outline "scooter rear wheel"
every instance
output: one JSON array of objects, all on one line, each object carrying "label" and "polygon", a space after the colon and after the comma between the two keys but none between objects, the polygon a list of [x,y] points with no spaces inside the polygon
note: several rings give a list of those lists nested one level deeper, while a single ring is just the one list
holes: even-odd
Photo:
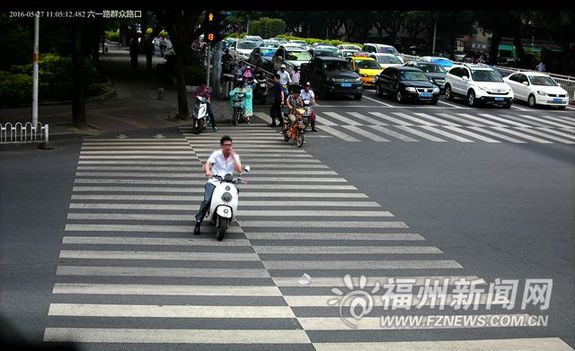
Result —
[{"label": "scooter rear wheel", "polygon": [[297,137],[296,144],[298,148],[301,148],[304,144],[304,133],[300,132],[299,132]]}]

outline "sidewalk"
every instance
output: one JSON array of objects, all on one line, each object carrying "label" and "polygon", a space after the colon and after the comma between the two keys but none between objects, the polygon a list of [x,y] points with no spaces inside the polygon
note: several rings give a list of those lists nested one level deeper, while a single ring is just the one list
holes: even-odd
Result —
[{"label": "sidewalk", "polygon": [[[153,56],[152,72],[146,73],[146,63],[144,55],[140,55],[137,69],[131,69],[129,52],[127,47],[108,46],[108,52],[101,56],[102,64],[116,91],[116,96],[99,101],[86,102],[86,117],[89,128],[82,130],[77,129],[72,126],[72,104],[58,105],[39,105],[39,122],[50,125],[50,139],[57,139],[82,135],[97,135],[111,133],[124,133],[137,130],[169,128],[189,124],[190,120],[170,120],[177,112],[177,93],[170,77],[156,65],[166,62],[163,57]],[[15,122],[31,122],[31,106],[27,107],[0,109],[0,123]],[[229,114],[227,101],[214,100],[212,104],[217,123],[224,120],[224,116]],[[158,88],[164,88],[163,100],[157,100]],[[189,99],[190,109],[193,102]]]}]

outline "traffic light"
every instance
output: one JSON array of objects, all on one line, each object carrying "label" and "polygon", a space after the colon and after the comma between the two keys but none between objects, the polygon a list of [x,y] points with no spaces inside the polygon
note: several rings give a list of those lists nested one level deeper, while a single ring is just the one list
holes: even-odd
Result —
[{"label": "traffic light", "polygon": [[208,43],[216,43],[223,39],[223,31],[225,28],[223,22],[227,16],[227,14],[214,11],[206,11],[206,17],[204,23],[204,40]]}]

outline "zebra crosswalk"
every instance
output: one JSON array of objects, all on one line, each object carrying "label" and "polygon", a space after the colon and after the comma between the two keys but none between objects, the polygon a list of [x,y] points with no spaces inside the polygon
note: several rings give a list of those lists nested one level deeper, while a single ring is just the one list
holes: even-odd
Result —
[{"label": "zebra crosswalk", "polygon": [[[348,142],[357,142],[368,141],[385,143],[401,141],[406,142],[432,142],[439,143],[450,142],[473,143],[477,142],[496,143],[508,142],[512,143],[565,144],[575,144],[575,119],[564,115],[554,116],[543,114],[535,116],[522,113],[514,115],[508,113],[496,116],[492,113],[466,113],[454,111],[448,113],[444,112],[399,112],[387,110],[383,112],[377,111],[323,111],[326,109],[317,109],[317,126],[324,134]],[[272,119],[265,113],[257,111],[256,116],[269,123]]]},{"label": "zebra crosswalk", "polygon": [[[479,277],[466,274],[461,264],[427,242],[422,234],[413,231],[408,224],[307,152],[285,143],[277,133],[268,128],[252,125],[221,129],[218,133],[193,135],[182,127],[183,138],[153,139],[86,139],[82,145],[44,335],[44,342],[78,342],[87,350],[161,350],[187,349],[210,350],[329,350],[388,349],[487,350],[509,345],[522,350],[549,349],[573,351],[558,338],[482,340],[401,343],[389,341],[389,331],[381,331],[374,337],[376,311],[368,315],[357,330],[350,330],[339,317],[339,308],[328,303],[333,296],[332,288],[345,288],[344,274],[351,274],[354,284],[360,284],[359,275],[378,281],[393,277],[412,278],[420,287],[429,277],[447,279],[450,285],[461,278],[486,283]],[[205,179],[201,166],[211,152],[219,147],[219,137],[229,133],[234,139],[234,148],[244,163],[252,166],[252,171],[243,177],[249,182],[241,185],[239,215],[222,242],[217,241],[209,223],[204,223],[201,236],[193,236],[194,215],[201,201]],[[306,273],[312,281],[302,285],[298,278]],[[264,151],[260,140],[271,146]]]}]

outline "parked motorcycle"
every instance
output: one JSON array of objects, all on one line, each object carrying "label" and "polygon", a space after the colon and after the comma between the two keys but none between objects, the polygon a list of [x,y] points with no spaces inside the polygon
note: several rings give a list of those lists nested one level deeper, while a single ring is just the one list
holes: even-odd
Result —
[{"label": "parked motorcycle", "polygon": [[208,113],[207,109],[208,105],[206,98],[200,96],[196,96],[196,99],[192,111],[192,133],[199,134],[202,130],[206,128],[207,122]]},{"label": "parked motorcycle", "polygon": [[283,115],[282,132],[285,142],[287,142],[291,140],[295,141],[298,148],[301,148],[305,142],[304,137],[306,126],[303,120],[303,114],[305,111],[305,109],[301,108],[293,110],[294,114],[287,114],[287,113]]},{"label": "parked motorcycle", "polygon": [[[212,196],[210,207],[206,214],[205,218],[215,224],[216,232],[216,238],[219,242],[224,238],[226,231],[231,223],[236,217],[239,198],[239,191],[236,186],[241,183],[247,183],[239,177],[234,179],[232,174],[229,173],[222,177],[218,175],[211,176],[211,181],[217,183]],[[248,172],[250,171],[250,166],[245,166],[243,171]]]},{"label": "parked motorcycle", "polygon": [[232,123],[233,125],[237,125],[240,121],[244,121],[245,119],[245,93],[237,93],[233,94],[229,94],[232,100],[232,110],[233,108],[232,117]]}]

